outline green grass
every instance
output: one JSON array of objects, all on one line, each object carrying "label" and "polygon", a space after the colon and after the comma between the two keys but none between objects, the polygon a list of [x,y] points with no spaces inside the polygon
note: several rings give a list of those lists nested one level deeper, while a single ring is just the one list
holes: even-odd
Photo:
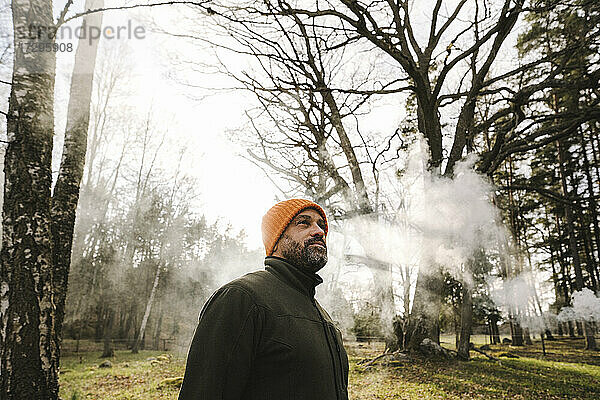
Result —
[{"label": "green grass", "polygon": [[165,353],[158,351],[141,351],[137,354],[133,354],[129,351],[115,351],[115,357],[107,359],[113,364],[113,368],[99,368],[98,366],[104,359],[99,358],[101,352],[89,352],[64,356],[61,361],[60,392],[61,398],[65,400],[102,399],[121,400],[146,399],[150,400],[159,399],[177,399],[178,386],[158,385],[165,379],[182,375],[184,368],[184,360],[172,358],[164,361],[146,361],[150,357],[157,357]]},{"label": "green grass", "polygon": [[[381,348],[379,344],[372,345],[352,343],[347,344],[350,360],[350,396],[351,400],[394,399],[576,399],[600,399],[600,354],[584,351],[583,339],[562,339],[547,343],[547,356],[542,356],[540,342],[521,348],[506,346],[492,346],[490,353],[497,356],[506,351],[520,356],[516,359],[501,358],[500,362],[492,362],[474,352],[470,362],[442,361],[420,358],[399,362],[389,366],[376,366],[366,370],[356,362],[377,355]],[[183,375],[185,361],[179,357],[159,362],[146,361],[147,357],[156,357],[164,352],[143,351],[136,356],[127,351],[118,351],[112,360],[114,368],[102,369],[96,367],[103,361],[97,352],[82,353],[82,359],[77,355],[62,357],[61,396],[64,400],[177,399],[178,385],[159,385],[165,379]]]},{"label": "green grass", "polygon": [[581,364],[564,363],[526,358],[504,360],[500,363],[494,363],[478,358],[468,362],[434,362],[426,360],[411,361],[395,367],[380,367],[364,373],[353,361],[350,390],[354,399],[503,399],[507,398],[518,399],[600,399],[600,367]]}]

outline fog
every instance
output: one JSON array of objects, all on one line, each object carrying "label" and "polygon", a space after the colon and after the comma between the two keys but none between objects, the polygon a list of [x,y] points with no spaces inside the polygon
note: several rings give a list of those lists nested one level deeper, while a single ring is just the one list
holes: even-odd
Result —
[{"label": "fog", "polygon": [[[225,56],[216,39],[230,43],[208,18],[197,21],[182,8],[165,11],[106,12],[105,23],[117,25],[132,21],[148,27],[146,40],[102,41],[96,70],[87,157],[77,217],[67,311],[67,335],[69,339],[109,337],[127,342],[140,331],[141,316],[153,292],[156,296],[150,312],[148,336],[174,338],[179,352],[184,353],[203,303],[219,286],[246,273],[263,268],[264,251],[260,238],[260,217],[277,201],[289,197],[306,197],[310,192],[268,166],[247,161],[250,140],[249,127],[265,114],[255,114],[257,103],[229,75],[216,73],[224,62],[236,73],[251,74],[256,65],[239,54]],[[397,157],[376,166],[378,183],[370,176],[367,181],[376,212],[367,216],[345,216],[342,209],[352,207],[334,195],[331,204],[322,204],[329,213],[328,264],[320,273],[325,282],[317,288],[317,297],[350,338],[357,314],[367,305],[380,315],[386,335],[391,332],[393,316],[409,316],[418,274],[446,274],[458,283],[471,287],[477,296],[489,295],[492,305],[535,332],[561,321],[597,321],[600,316],[600,300],[588,289],[573,294],[571,306],[562,308],[557,316],[549,311],[548,273],[535,269],[542,261],[539,253],[528,258],[505,225],[496,198],[498,190],[487,177],[475,172],[476,154],[468,155],[456,165],[452,177],[443,177],[428,167],[429,153],[425,138],[411,132],[406,149],[395,142]],[[366,176],[371,166],[368,149],[376,148],[408,119],[407,96],[397,95],[366,101],[348,128]],[[54,172],[58,170],[73,60],[72,54],[59,54],[57,67]],[[336,84],[343,83],[361,59],[356,55],[335,75]],[[0,61],[1,80],[9,81],[6,53]],[[177,37],[179,24],[200,37]],[[0,86],[2,110],[6,109],[8,87]],[[454,125],[451,111],[441,117],[449,131]],[[1,20],[6,21],[9,10],[2,1]],[[119,315],[110,327],[104,325],[112,313]],[[333,160],[339,162],[341,152],[334,144]],[[348,167],[338,168],[350,182]],[[270,133],[279,126],[260,126]],[[398,72],[386,64],[385,74]],[[2,24],[2,35],[9,24]]]},{"label": "fog", "polygon": [[575,291],[572,296],[572,306],[563,307],[557,317],[559,322],[578,321],[596,322],[600,320],[600,299],[589,288],[585,288],[580,291]]}]

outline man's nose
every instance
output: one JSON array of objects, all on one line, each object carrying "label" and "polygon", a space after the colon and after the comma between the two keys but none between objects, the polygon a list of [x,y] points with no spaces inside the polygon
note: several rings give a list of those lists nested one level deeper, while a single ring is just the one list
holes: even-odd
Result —
[{"label": "man's nose", "polygon": [[325,233],[323,229],[319,225],[315,223],[314,225],[313,223],[313,229],[311,233],[311,236],[320,237],[324,237]]}]

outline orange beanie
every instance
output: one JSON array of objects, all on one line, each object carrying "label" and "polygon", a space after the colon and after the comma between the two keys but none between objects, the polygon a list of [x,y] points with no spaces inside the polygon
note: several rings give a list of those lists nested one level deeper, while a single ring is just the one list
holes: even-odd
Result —
[{"label": "orange beanie", "polygon": [[314,209],[321,214],[325,222],[325,236],[328,232],[327,218],[323,209],[317,204],[309,200],[301,199],[291,199],[280,202],[271,207],[263,217],[262,222],[262,236],[267,256],[272,255],[274,248],[276,244],[288,225],[294,217],[302,211],[308,208]]}]

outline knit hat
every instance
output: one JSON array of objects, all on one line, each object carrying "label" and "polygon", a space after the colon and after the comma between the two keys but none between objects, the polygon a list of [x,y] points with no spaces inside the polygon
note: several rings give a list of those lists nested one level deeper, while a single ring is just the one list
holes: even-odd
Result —
[{"label": "knit hat", "polygon": [[310,208],[315,210],[321,214],[325,222],[325,227],[324,231],[326,236],[328,232],[327,218],[323,209],[317,204],[309,200],[301,199],[292,199],[280,202],[271,207],[263,217],[262,222],[262,235],[267,257],[273,254],[274,247],[292,219],[302,211]]}]

